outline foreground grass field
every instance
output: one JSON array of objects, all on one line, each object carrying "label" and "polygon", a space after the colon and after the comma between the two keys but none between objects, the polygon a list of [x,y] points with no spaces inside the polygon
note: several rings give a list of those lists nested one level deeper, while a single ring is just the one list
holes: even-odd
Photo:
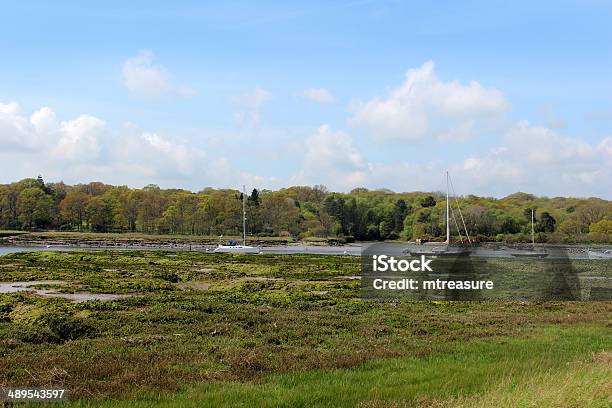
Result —
[{"label": "foreground grass field", "polygon": [[[589,326],[578,328],[548,328],[537,331],[527,338],[499,338],[454,345],[447,350],[428,356],[388,359],[371,362],[354,369],[319,370],[270,376],[259,382],[215,382],[202,386],[196,386],[171,397],[144,396],[134,401],[110,401],[100,405],[104,407],[148,407],[152,406],[175,407],[221,406],[242,407],[258,406],[267,407],[296,407],[329,406],[345,407],[418,406],[498,407],[503,406],[574,407],[578,406],[609,407],[612,402],[612,353],[606,352],[612,345],[605,329]],[[93,405],[82,402],[74,405],[83,407]]]},{"label": "foreground grass field", "polygon": [[[0,281],[55,280],[58,291],[130,294],[117,301],[73,303],[62,298],[44,298],[21,293],[0,294],[0,386],[61,386],[67,388],[78,406],[95,406],[110,398],[105,406],[356,406],[588,406],[610,406],[611,302],[367,302],[359,299],[359,258],[304,255],[231,255],[179,252],[113,251],[15,253],[0,258]],[[581,273],[589,273],[590,264],[579,265]]]}]

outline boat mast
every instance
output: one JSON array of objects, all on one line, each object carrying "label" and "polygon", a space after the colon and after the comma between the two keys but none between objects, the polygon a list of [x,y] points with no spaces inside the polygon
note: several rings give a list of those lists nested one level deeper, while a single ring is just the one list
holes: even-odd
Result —
[{"label": "boat mast", "polygon": [[243,185],[243,232],[243,245],[246,246],[246,197],[245,186]]},{"label": "boat mast", "polygon": [[450,229],[449,208],[449,175],[447,170],[446,175],[446,182],[447,186],[446,197],[446,243],[450,245]]}]

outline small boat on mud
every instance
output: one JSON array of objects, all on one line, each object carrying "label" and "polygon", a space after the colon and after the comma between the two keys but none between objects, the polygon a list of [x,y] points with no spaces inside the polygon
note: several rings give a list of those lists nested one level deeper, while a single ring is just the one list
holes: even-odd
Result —
[{"label": "small boat on mud", "polygon": [[543,258],[548,257],[548,253],[544,252],[532,251],[525,250],[527,251],[520,251],[512,252],[511,255],[515,257],[538,258]]},{"label": "small boat on mud", "polygon": [[235,241],[230,241],[225,245],[220,245],[215,248],[213,252],[218,253],[249,253],[258,254],[262,251],[260,248],[247,245],[234,244]]},{"label": "small boat on mud", "polygon": [[587,251],[589,259],[612,259],[612,249],[610,249],[602,251],[597,251],[589,249]]},{"label": "small boat on mud", "polygon": [[242,202],[243,206],[243,242],[241,246],[237,241],[231,240],[225,245],[221,244],[216,247],[213,252],[218,253],[250,253],[257,254],[261,253],[261,248],[247,245],[246,242],[246,195],[245,186],[243,186],[243,198]]}]

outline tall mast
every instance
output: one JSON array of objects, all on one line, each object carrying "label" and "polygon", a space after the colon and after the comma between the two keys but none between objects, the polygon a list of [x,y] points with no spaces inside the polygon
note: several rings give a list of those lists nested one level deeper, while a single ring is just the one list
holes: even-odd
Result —
[{"label": "tall mast", "polygon": [[450,229],[449,208],[449,174],[447,170],[446,175],[446,184],[447,189],[446,194],[446,243],[450,245]]},{"label": "tall mast", "polygon": [[243,245],[246,246],[246,196],[245,187],[243,184]]}]

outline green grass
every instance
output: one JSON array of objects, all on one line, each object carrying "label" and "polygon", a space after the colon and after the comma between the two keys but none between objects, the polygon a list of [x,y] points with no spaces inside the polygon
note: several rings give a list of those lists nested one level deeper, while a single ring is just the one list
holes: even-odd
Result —
[{"label": "green grass", "polygon": [[258,382],[213,382],[192,387],[171,397],[142,397],[134,401],[112,401],[101,404],[79,403],[75,406],[126,407],[197,407],[204,406],[227,407],[352,407],[359,405],[370,406],[450,406],[514,406],[565,406],[590,406],[608,407],[612,402],[610,391],[612,370],[610,355],[606,361],[597,361],[612,345],[612,339],[602,327],[559,328],[549,327],[525,339],[499,338],[456,345],[445,351],[421,357],[389,359],[369,363],[354,369],[317,370],[270,376]]},{"label": "green grass", "polygon": [[[415,402],[479,404],[478,394],[504,399],[528,378],[545,379],[580,369],[587,388],[599,389],[596,380],[603,368],[588,361],[592,353],[611,350],[606,336],[612,311],[610,302],[379,302],[361,300],[359,282],[348,277],[359,274],[359,258],[346,256],[290,255],[238,255],[152,251],[43,251],[0,256],[0,281],[66,280],[62,290],[135,294],[117,301],[77,303],[22,294],[0,294],[0,385],[68,387],[73,398],[96,403],[112,397],[121,402],[140,397],[141,404],[160,402],[179,406],[193,399],[204,406],[225,400],[237,402],[252,392],[254,403],[283,402],[288,406],[302,403],[308,395],[318,396],[319,405],[330,405],[338,390],[344,390],[337,403],[351,406],[361,401],[380,406]],[[599,262],[579,264],[580,274],[601,273]],[[395,379],[405,385],[398,392],[387,390]],[[531,383],[533,396],[541,391]]]},{"label": "green grass", "polygon": [[16,236],[25,234],[29,233],[25,231],[9,230],[0,230],[0,238]]}]

